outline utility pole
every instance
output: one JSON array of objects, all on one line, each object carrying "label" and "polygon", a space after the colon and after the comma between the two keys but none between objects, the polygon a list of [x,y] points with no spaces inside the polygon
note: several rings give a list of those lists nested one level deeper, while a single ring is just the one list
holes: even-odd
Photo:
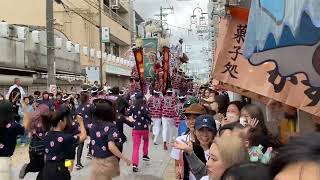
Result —
[{"label": "utility pole", "polygon": [[100,57],[100,84],[102,88],[103,86],[103,62],[102,53],[103,55],[102,46],[102,4],[101,0],[98,0],[99,4],[99,31],[100,41],[99,39],[100,47],[100,54],[101,52]]},{"label": "utility pole", "polygon": [[163,32],[163,23],[162,25],[163,16],[162,9],[163,11],[162,6],[160,6],[160,27],[161,29],[160,34],[162,38]]},{"label": "utility pole", "polygon": [[49,90],[50,85],[56,85],[55,68],[55,51],[54,32],[54,27],[53,21],[54,23],[53,10],[53,0],[46,0],[46,25],[47,45],[47,70],[48,74],[47,85]]},{"label": "utility pole", "polygon": [[163,10],[169,10],[173,11],[175,9],[173,7],[165,8],[164,9],[161,5],[160,8],[160,14],[156,14],[155,16],[160,16],[160,26],[161,30],[160,34],[162,38],[163,32],[163,20],[164,22],[163,17],[169,15],[169,13],[163,13]]}]

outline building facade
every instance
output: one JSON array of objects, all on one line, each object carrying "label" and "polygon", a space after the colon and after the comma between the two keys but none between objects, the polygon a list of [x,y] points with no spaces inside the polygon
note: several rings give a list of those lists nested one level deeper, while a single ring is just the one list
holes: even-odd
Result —
[{"label": "building facade", "polygon": [[[80,71],[86,74],[88,69],[95,69],[99,70],[100,62],[100,58],[103,58],[103,84],[107,81],[111,85],[113,81],[118,82],[119,78],[129,81],[129,77],[118,74],[117,78],[108,77],[108,64],[113,63],[117,63],[117,67],[123,70],[127,69],[128,65],[133,64],[128,60],[130,54],[131,46],[135,36],[133,35],[136,24],[136,12],[134,11],[132,2],[122,2],[121,0],[116,8],[110,0],[68,0],[64,1],[54,1],[54,26],[59,32],[63,33],[68,40],[72,41],[72,44],[80,44],[80,50],[79,56],[80,60]],[[5,21],[11,24],[29,25],[42,27],[46,27],[46,1],[40,0],[34,0],[32,3],[18,0],[0,0],[2,4],[0,14],[1,20]],[[103,43],[102,50],[103,54],[101,55],[100,47],[99,18],[99,1],[102,8],[101,15],[102,27],[108,27],[110,30],[109,42]],[[94,80],[99,80],[99,77],[96,77],[90,81],[84,83],[90,83]]]},{"label": "building facade", "polygon": [[[0,94],[6,94],[9,88],[13,83],[15,78],[20,78],[27,93],[30,94],[37,90],[43,91],[47,90],[47,63],[46,40],[46,33],[43,28],[32,26],[22,26],[10,25],[3,22],[0,25],[0,51],[1,55],[0,60]],[[57,84],[60,88],[68,91],[72,87],[79,87],[85,80],[85,76],[81,73],[79,52],[78,54],[74,48],[68,49],[66,45],[68,41],[67,37],[62,32],[55,30],[55,37],[60,40],[62,46],[55,46],[55,64]]]}]

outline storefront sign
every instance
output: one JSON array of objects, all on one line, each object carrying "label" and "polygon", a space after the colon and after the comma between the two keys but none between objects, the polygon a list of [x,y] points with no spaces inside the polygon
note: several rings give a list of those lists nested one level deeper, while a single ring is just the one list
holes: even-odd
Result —
[{"label": "storefront sign", "polygon": [[109,43],[110,41],[110,28],[108,27],[103,27],[101,28],[102,34],[102,43]]},{"label": "storefront sign", "polygon": [[107,65],[106,66],[106,72],[112,74],[127,76],[130,76],[131,74],[131,70],[129,68],[125,68],[118,66],[109,64]]}]

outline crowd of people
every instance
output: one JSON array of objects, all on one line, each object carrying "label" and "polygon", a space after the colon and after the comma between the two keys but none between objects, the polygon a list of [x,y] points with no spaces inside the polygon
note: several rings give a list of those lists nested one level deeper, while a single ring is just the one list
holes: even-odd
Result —
[{"label": "crowd of people", "polygon": [[[58,93],[54,95],[47,92],[34,92],[34,96],[26,96],[19,84],[19,79],[6,97],[1,95],[0,106],[0,180],[10,180],[10,158],[14,153],[18,138],[23,143],[29,143],[29,162],[22,166],[18,178],[23,179],[27,173],[38,173],[37,180],[70,180],[73,167],[80,171],[83,167],[81,159],[84,148],[88,148],[87,156],[91,161],[91,172],[90,179],[95,180],[107,180],[120,175],[120,160],[132,168],[133,173],[143,171],[139,166],[139,152],[142,139],[143,141],[142,161],[149,161],[153,159],[149,155],[149,140],[151,136],[154,146],[158,146],[160,133],[162,131],[162,144],[163,148],[175,162],[176,180],[272,180],[304,179],[313,180],[320,179],[320,134],[315,132],[307,135],[291,137],[285,145],[268,130],[263,112],[259,106],[247,102],[239,101],[229,102],[228,94],[224,92],[216,92],[212,86],[203,86],[198,89],[189,89],[186,93],[177,94],[175,90],[168,89],[163,93],[155,89],[148,91],[151,95],[147,98],[143,92],[137,91],[133,93],[124,89],[120,91],[119,87],[82,89],[81,93],[72,95]],[[124,132],[124,123],[132,128],[132,158],[126,157],[123,153],[123,145],[128,140]],[[90,139],[89,144],[85,143],[85,139]]]}]

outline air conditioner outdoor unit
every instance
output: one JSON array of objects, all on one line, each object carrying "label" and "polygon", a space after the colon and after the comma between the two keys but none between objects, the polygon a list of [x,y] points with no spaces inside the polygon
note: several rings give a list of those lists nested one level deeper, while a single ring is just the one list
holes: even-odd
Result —
[{"label": "air conditioner outdoor unit", "polygon": [[120,8],[119,1],[120,0],[111,0],[111,8],[114,9],[119,9]]}]

